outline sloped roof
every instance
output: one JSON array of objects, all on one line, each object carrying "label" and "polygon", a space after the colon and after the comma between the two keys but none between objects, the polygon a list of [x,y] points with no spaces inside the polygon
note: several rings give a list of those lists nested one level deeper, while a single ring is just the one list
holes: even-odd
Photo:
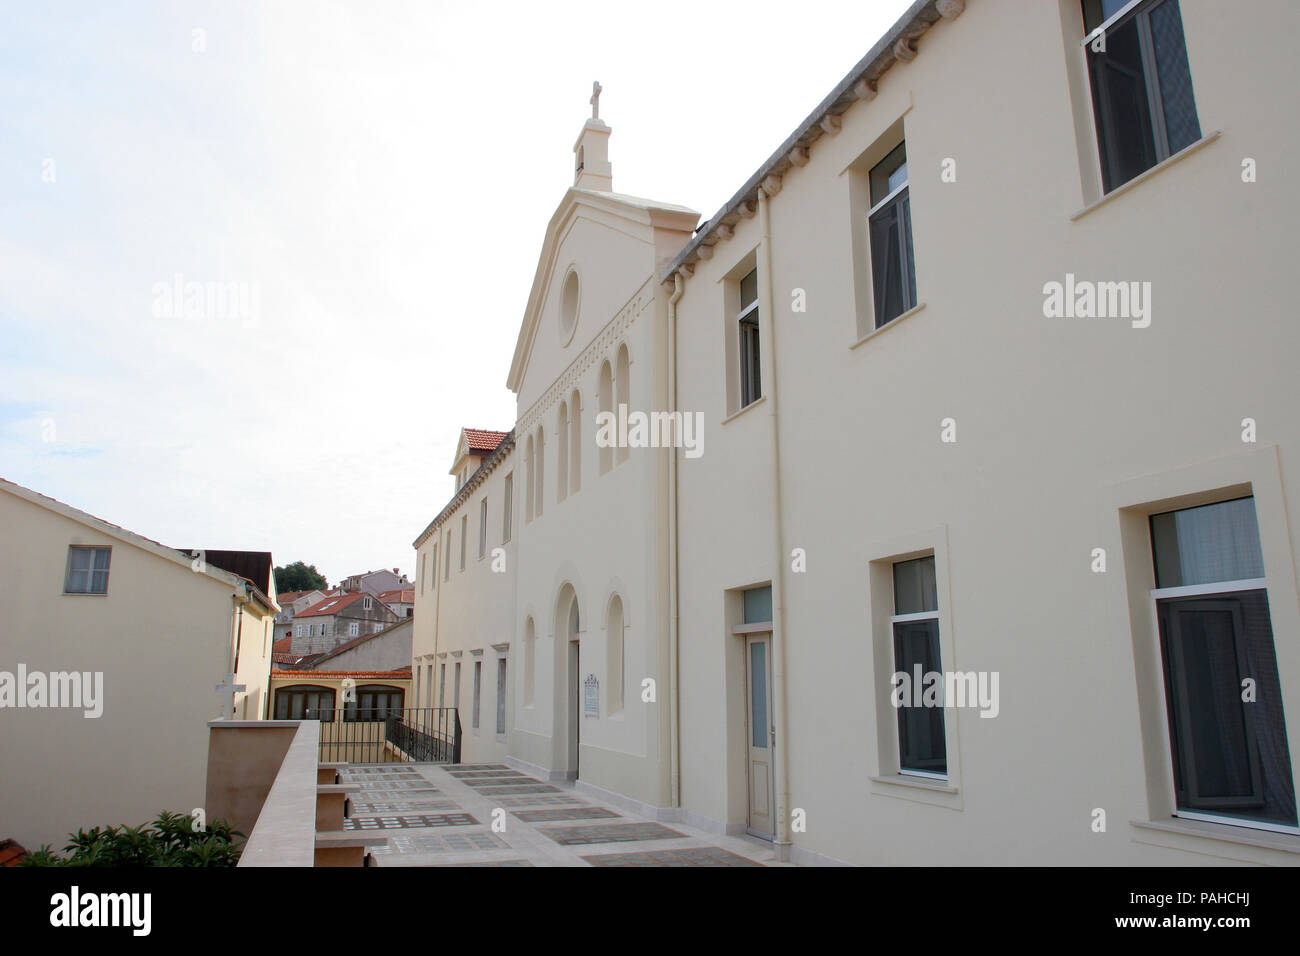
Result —
[{"label": "sloped roof", "polygon": [[485,455],[494,451],[507,436],[509,432],[501,431],[477,429],[465,427],[463,431],[468,443],[470,454]]},{"label": "sloped roof", "polygon": [[381,602],[388,603],[413,603],[415,598],[415,592],[414,588],[406,588],[380,592],[378,596]]},{"label": "sloped roof", "polygon": [[191,549],[176,549],[188,557],[192,557],[195,552],[201,553],[206,562],[238,576],[252,583],[269,607],[272,580],[273,560],[271,552],[233,550],[213,550],[198,548]]},{"label": "sloped roof", "polygon": [[328,597],[298,614],[295,619],[317,616],[330,616],[350,606],[364,597],[371,596],[368,592],[358,591],[348,593],[338,596]]}]

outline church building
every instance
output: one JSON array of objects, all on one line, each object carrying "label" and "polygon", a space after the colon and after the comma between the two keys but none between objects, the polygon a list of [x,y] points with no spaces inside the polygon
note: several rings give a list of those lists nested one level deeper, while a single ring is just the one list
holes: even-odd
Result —
[{"label": "church building", "polygon": [[918,0],[705,221],[688,207],[617,192],[597,86],[574,148],[574,175],[547,227],[507,379],[518,409],[509,433],[465,429],[454,467],[457,493],[419,536],[412,661],[416,704],[458,709],[465,762],[504,762],[657,819],[770,841],[781,858],[803,863],[1163,865],[1300,861],[1292,742],[1300,741],[1300,610],[1296,569],[1300,380],[1284,357],[1300,350],[1287,284],[1297,185],[1283,164],[1299,147],[1285,75],[1300,11],[1281,0],[1262,0],[1250,10],[1169,0]]}]

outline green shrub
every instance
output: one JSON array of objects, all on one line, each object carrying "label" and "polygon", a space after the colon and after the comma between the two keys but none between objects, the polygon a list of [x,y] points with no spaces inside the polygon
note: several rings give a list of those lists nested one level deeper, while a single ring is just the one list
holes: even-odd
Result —
[{"label": "green shrub", "polygon": [[222,820],[211,822],[204,831],[195,831],[192,818],[185,814],[163,811],[154,822],[139,827],[113,826],[79,830],[70,836],[64,851],[68,856],[61,856],[52,851],[48,844],[28,855],[21,865],[32,866],[98,867],[128,868],[143,867],[232,867],[237,864],[243,844],[239,841],[244,835]]}]

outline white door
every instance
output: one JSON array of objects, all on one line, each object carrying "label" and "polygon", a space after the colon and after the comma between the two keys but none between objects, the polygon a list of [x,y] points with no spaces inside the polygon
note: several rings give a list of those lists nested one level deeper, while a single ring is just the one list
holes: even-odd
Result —
[{"label": "white door", "polygon": [[770,634],[747,637],[746,655],[748,780],[749,800],[748,833],[771,840],[774,835],[774,785],[772,767],[772,754],[774,731],[771,714]]}]

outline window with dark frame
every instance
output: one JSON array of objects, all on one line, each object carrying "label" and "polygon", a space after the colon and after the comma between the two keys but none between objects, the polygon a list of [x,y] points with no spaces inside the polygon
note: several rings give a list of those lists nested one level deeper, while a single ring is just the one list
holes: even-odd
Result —
[{"label": "window with dark frame", "polygon": [[756,268],[742,278],[739,285],[740,299],[740,310],[738,316],[740,371],[740,404],[742,408],[758,400],[762,396],[757,277]]},{"label": "window with dark frame", "polygon": [[480,527],[478,557],[483,558],[487,552],[488,530],[488,501],[485,497],[480,504]]},{"label": "window with dark frame", "polygon": [[466,563],[466,550],[468,530],[468,515],[462,515],[459,560],[459,570],[464,571]]},{"label": "window with dark frame", "polygon": [[1266,828],[1293,829],[1297,826],[1297,810],[1264,567],[1253,496],[1150,516],[1150,526],[1157,587],[1152,591],[1158,619],[1178,815]]},{"label": "window with dark frame", "polygon": [[106,594],[111,560],[111,548],[70,546],[65,581],[65,593],[74,594]]},{"label": "window with dark frame", "polygon": [[503,495],[503,528],[502,543],[510,542],[511,536],[513,486],[513,473],[505,476]]},{"label": "window with dark frame", "polygon": [[343,722],[366,722],[385,721],[391,716],[400,716],[404,705],[404,690],[388,685],[361,685],[356,688],[354,700],[345,703]]},{"label": "window with dark frame", "polygon": [[1082,44],[1087,58],[1104,189],[1107,193],[1200,139],[1201,135],[1183,29],[1179,0],[1150,0],[1130,7],[1122,0],[1082,0],[1086,36]]},{"label": "window with dark frame", "polygon": [[507,660],[504,656],[497,659],[497,678],[496,715],[495,734],[500,735],[506,734],[506,690]]},{"label": "window with dark frame", "polygon": [[874,299],[875,327],[879,328],[915,307],[917,303],[906,152],[905,143],[901,143],[869,171],[871,208],[868,214]]},{"label": "window with dark frame", "polygon": [[275,711],[277,720],[320,720],[331,723],[335,718],[335,693],[333,689],[314,685],[296,685],[279,688],[275,693]]},{"label": "window with dark frame", "polygon": [[[942,693],[943,682],[939,641],[939,625],[935,557],[931,556],[893,563],[894,613],[891,619],[896,672],[906,674],[910,682],[911,693],[906,695],[898,709],[899,767],[900,772],[942,777],[947,775],[946,734]],[[925,702],[923,694],[924,680],[926,674],[939,674],[939,693],[937,701]]]},{"label": "window with dark frame", "polygon": [[472,716],[472,728],[476,730],[480,728],[480,708],[481,694],[482,660],[475,660],[473,671]]}]

